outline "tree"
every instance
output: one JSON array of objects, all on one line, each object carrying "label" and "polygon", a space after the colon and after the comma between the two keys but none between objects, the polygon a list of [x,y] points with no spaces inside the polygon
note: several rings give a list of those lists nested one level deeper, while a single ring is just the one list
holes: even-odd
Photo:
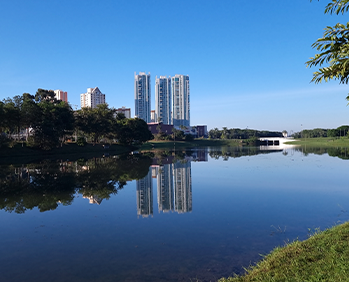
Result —
[{"label": "tree", "polygon": [[64,136],[67,130],[72,130],[74,126],[74,118],[73,111],[69,104],[65,102],[56,100],[52,95],[53,91],[39,89],[35,96],[35,100],[40,102],[37,103],[38,109],[35,117],[32,122],[32,126],[34,131],[34,135],[32,138],[33,145],[45,150],[49,150],[53,148],[58,146],[60,142],[64,142]]},{"label": "tree", "polygon": [[[319,70],[313,73],[312,82],[319,83],[323,81],[327,82],[332,79],[340,81],[340,84],[348,84],[349,80],[349,22],[346,24],[342,24],[338,23],[332,27],[330,26],[326,27],[322,38],[319,38],[316,42],[312,44],[313,48],[320,52],[306,62],[307,67],[314,67],[319,66]],[[332,0],[332,2],[327,5],[325,9],[325,14],[341,13],[343,14],[349,10],[349,0]],[[345,99],[349,100],[349,94]]]},{"label": "tree", "polygon": [[128,119],[124,119],[119,122],[120,125],[117,134],[118,142],[121,144],[126,145],[130,145],[134,143],[141,144],[149,140],[153,139],[153,136],[149,129],[147,124],[144,120],[137,118],[132,118]]},{"label": "tree", "polygon": [[78,111],[75,116],[76,121],[76,125],[78,129],[91,136],[94,144],[98,143],[100,138],[104,136],[108,135],[114,131],[115,131],[115,125],[117,122],[117,120],[124,120],[124,115],[117,114],[115,119],[114,117],[115,109],[109,109],[107,104],[99,104],[96,108],[92,109],[92,108],[85,107]]}]

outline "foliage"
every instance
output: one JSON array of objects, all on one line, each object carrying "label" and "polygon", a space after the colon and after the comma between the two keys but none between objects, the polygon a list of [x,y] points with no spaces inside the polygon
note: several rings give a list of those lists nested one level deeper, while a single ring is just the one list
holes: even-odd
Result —
[{"label": "foliage", "polygon": [[294,139],[295,138],[313,138],[332,137],[340,137],[347,136],[347,135],[349,131],[349,127],[348,125],[344,125],[334,129],[325,129],[317,128],[310,130],[302,130],[301,132],[297,132],[293,134]]},{"label": "foliage", "polygon": [[147,124],[144,120],[137,118],[131,118],[129,119],[122,119],[119,123],[118,129],[117,132],[117,138],[119,143],[123,145],[140,144],[141,144],[149,140],[153,139],[153,136],[149,129]]},{"label": "foliage", "polygon": [[85,146],[86,145],[86,141],[84,137],[79,137],[76,142],[78,146]]},{"label": "foliage", "polygon": [[[8,137],[15,139],[25,139],[30,147],[36,147],[45,150],[50,150],[57,147],[65,142],[66,135],[71,135],[75,129],[77,136],[86,136],[90,138],[94,144],[101,142],[102,138],[108,140],[108,142],[119,140],[120,143],[126,145],[137,144],[141,144],[153,138],[146,123],[142,120],[138,119],[126,119],[123,114],[116,113],[115,109],[109,108],[107,104],[98,105],[96,108],[84,108],[74,113],[71,107],[68,103],[56,99],[53,90],[38,89],[35,95],[25,93],[21,96],[17,96],[5,99],[0,103],[0,134],[7,133],[1,137],[0,145],[12,144],[8,141]],[[80,139],[79,145],[85,145]]]},{"label": "foliage", "polygon": [[281,132],[261,131],[254,130],[250,129],[244,129],[234,128],[228,129],[227,127],[223,127],[221,131],[217,128],[211,129],[208,133],[209,138],[212,139],[248,139],[254,137],[283,137],[283,136]]},{"label": "foliage", "polygon": [[73,112],[70,106],[66,103],[61,101],[53,100],[43,99],[38,105],[40,109],[40,113],[37,119],[33,122],[32,126],[34,131],[34,143],[40,148],[45,150],[49,150],[57,146],[64,141],[64,137],[66,130],[72,130],[74,127],[74,119]]},{"label": "foliage", "polygon": [[106,136],[110,132],[112,132],[114,128],[117,121],[114,117],[115,111],[114,109],[109,109],[107,104],[101,104],[94,108],[85,107],[80,110],[76,112],[75,116],[77,129],[91,136],[94,144],[98,143],[101,137]]},{"label": "foliage", "polygon": [[[343,84],[347,84],[349,80],[349,22],[346,24],[342,24],[338,23],[332,27],[330,26],[326,27],[322,38],[320,38],[311,46],[320,52],[306,62],[308,67],[314,67],[319,66],[319,70],[313,73],[312,82],[319,83],[323,81],[328,81],[332,79],[337,79]],[[325,7],[325,12],[330,14],[334,13],[338,14],[347,12],[349,8],[349,0],[334,0]],[[346,99],[349,100],[349,94]]]}]

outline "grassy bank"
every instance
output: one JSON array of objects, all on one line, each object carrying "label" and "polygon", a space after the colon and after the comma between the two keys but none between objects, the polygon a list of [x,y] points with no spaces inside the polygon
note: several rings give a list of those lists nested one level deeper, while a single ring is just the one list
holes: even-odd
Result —
[{"label": "grassy bank", "polygon": [[135,148],[112,144],[108,149],[104,149],[101,144],[97,144],[94,146],[91,144],[87,144],[83,147],[79,146],[74,143],[65,144],[61,147],[48,151],[44,151],[30,147],[26,147],[25,142],[22,148],[22,143],[18,143],[12,148],[0,148],[0,164],[9,164],[26,163],[38,161],[44,159],[66,159],[75,160],[80,158],[84,158],[101,157],[106,153],[113,154],[120,154],[129,152]]},{"label": "grassy bank", "polygon": [[192,141],[175,141],[177,142],[171,141],[148,141],[147,143],[143,144],[140,150],[162,149],[172,149],[176,146],[176,149],[185,148],[199,147],[216,146],[237,146],[241,144],[238,140],[222,140],[216,139],[218,140],[206,139],[196,139]]},{"label": "grassy bank", "polygon": [[335,138],[328,137],[324,138],[307,138],[297,139],[296,141],[288,142],[285,144],[298,145],[303,145],[317,147],[349,147],[349,138],[345,137],[339,138]]},{"label": "grassy bank", "polygon": [[245,276],[236,277],[224,279],[220,279],[219,282],[238,282],[261,281],[329,281],[337,282],[340,281],[349,281],[349,222],[339,225],[320,233],[314,235],[302,242],[297,241],[281,248],[277,248],[268,255],[260,262],[255,266],[248,269]]}]

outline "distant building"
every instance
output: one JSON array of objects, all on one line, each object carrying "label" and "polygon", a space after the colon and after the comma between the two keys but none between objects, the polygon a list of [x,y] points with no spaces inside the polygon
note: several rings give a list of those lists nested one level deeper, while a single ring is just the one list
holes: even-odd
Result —
[{"label": "distant building", "polygon": [[124,114],[126,118],[131,118],[131,109],[129,108],[125,108],[124,106],[121,108],[116,109],[117,114],[118,113],[120,113]]},{"label": "distant building", "polygon": [[155,110],[151,110],[151,121],[152,123],[157,122],[157,116],[155,112]]},{"label": "distant building", "polygon": [[63,101],[68,103],[67,92],[65,92],[61,90],[54,90],[55,96],[56,99],[59,100]]},{"label": "distant building", "polygon": [[189,80],[189,76],[185,75],[178,75],[178,74],[171,78],[171,85],[172,107],[172,124],[175,126],[190,126],[190,93]]},{"label": "distant building", "polygon": [[155,122],[161,122],[164,124],[172,124],[171,115],[172,110],[171,109],[172,105],[171,92],[171,77],[161,76],[158,79],[156,76],[155,87],[155,111],[158,120],[155,120]]},{"label": "distant building", "polygon": [[197,132],[197,136],[198,138],[203,137],[207,137],[208,135],[207,129],[207,125],[198,125],[197,127],[196,125]]},{"label": "distant building", "polygon": [[150,72],[149,74],[143,73],[145,72],[141,72],[137,75],[135,72],[134,79],[134,87],[135,109],[135,116],[143,120],[148,123],[151,122],[151,101],[150,78]]},{"label": "distant building", "polygon": [[168,135],[173,133],[173,125],[169,125],[160,123],[148,123],[148,127],[152,134],[158,134],[160,128],[161,132],[166,133]]},{"label": "distant building", "polygon": [[81,108],[87,107],[94,108],[98,105],[101,104],[105,104],[105,94],[101,93],[101,92],[98,87],[94,87],[96,88],[87,88],[87,92],[80,95],[80,98]]}]

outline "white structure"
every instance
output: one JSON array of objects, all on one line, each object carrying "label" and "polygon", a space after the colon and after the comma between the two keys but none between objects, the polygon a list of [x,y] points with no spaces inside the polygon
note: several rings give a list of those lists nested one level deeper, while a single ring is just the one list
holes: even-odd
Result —
[{"label": "white structure", "polygon": [[68,103],[67,92],[65,92],[61,90],[54,90],[55,96],[56,99],[59,100],[63,101]]},{"label": "white structure", "polygon": [[156,76],[155,87],[155,111],[157,118],[158,119],[154,121],[156,122],[161,122],[164,124],[172,124],[171,115],[172,100],[171,97],[171,77],[161,76],[158,79]]},{"label": "white structure", "polygon": [[80,98],[81,108],[86,107],[94,108],[98,105],[101,104],[105,104],[105,94],[102,94],[98,87],[94,87],[96,88],[87,88],[87,93],[82,93],[80,96]]},{"label": "white structure", "polygon": [[131,118],[131,109],[129,108],[125,108],[124,106],[121,108],[116,109],[117,114],[118,113],[120,113],[124,114],[126,118]]},{"label": "white structure", "polygon": [[157,122],[157,116],[155,110],[151,110],[151,123],[153,123]]},{"label": "white structure", "polygon": [[185,75],[176,75],[171,78],[172,110],[172,124],[175,126],[190,126],[190,93],[189,80],[189,76]]},{"label": "white structure", "polygon": [[151,73],[147,74],[143,72],[140,72],[138,76],[135,72],[134,79],[135,79],[134,86],[135,108],[135,116],[139,118],[144,120],[145,122],[150,123],[151,121],[151,101],[150,78],[150,74]]}]

